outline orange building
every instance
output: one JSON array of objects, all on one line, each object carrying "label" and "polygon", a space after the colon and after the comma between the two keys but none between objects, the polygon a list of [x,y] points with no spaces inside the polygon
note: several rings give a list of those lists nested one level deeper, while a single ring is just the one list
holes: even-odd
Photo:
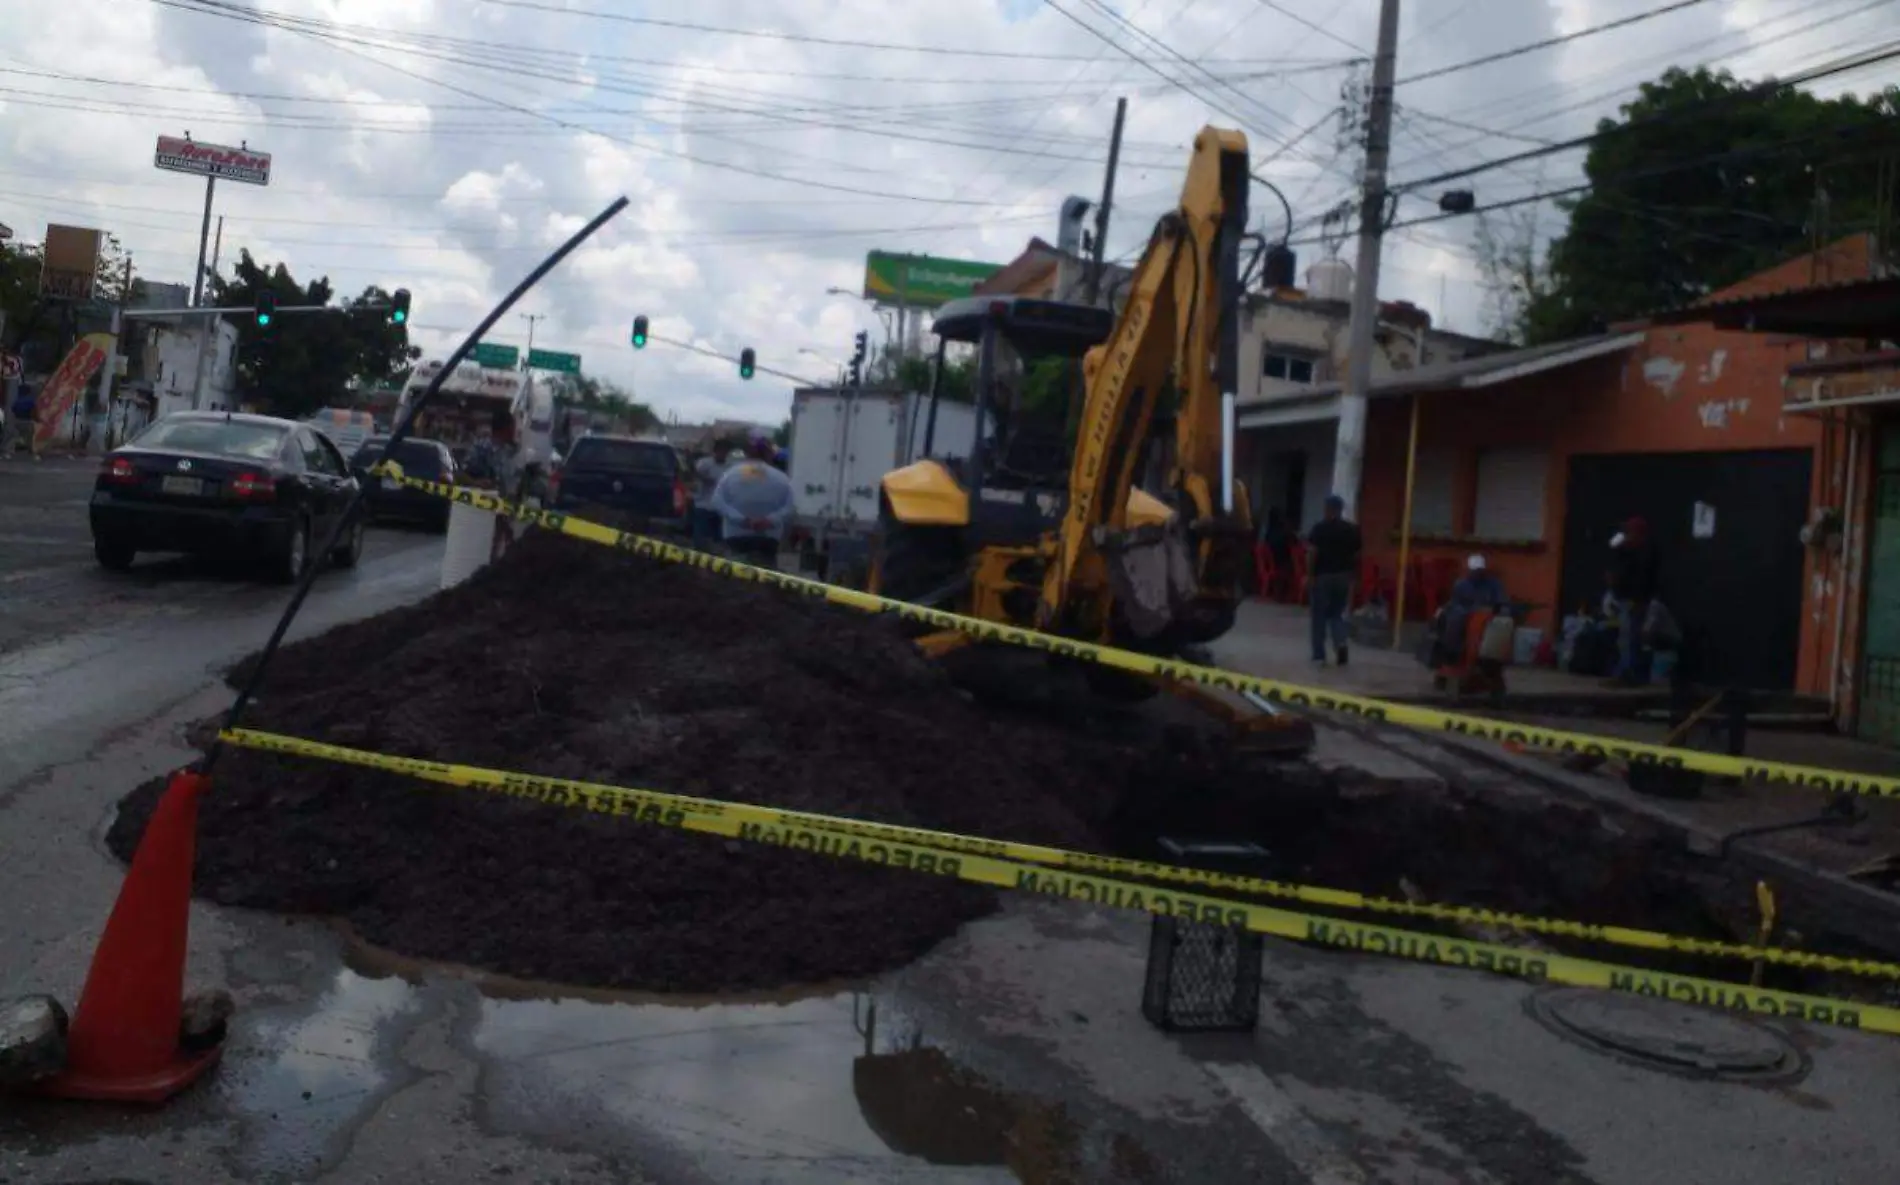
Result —
[{"label": "orange building", "polygon": [[[1565,615],[1602,598],[1611,537],[1631,515],[1646,518],[1662,554],[1663,599],[1704,642],[1708,680],[1832,697],[1842,649],[1843,556],[1807,542],[1818,510],[1844,508],[1848,493],[1845,433],[1831,422],[1784,407],[1783,376],[1816,349],[1808,338],[1757,334],[1703,324],[1642,324],[1595,337],[1391,374],[1371,389],[1359,514],[1371,560],[1392,585],[1404,551],[1409,585],[1446,580],[1471,552],[1482,552],[1513,594],[1534,607],[1530,624],[1551,631]],[[1278,502],[1290,442],[1313,439],[1325,454],[1339,394],[1336,384],[1242,404],[1241,466],[1262,516]],[[1872,248],[1857,239],[1781,266],[1708,298],[1716,301],[1869,271]],[[1409,477],[1411,533],[1402,545]],[[1330,473],[1330,454],[1309,459]]]}]

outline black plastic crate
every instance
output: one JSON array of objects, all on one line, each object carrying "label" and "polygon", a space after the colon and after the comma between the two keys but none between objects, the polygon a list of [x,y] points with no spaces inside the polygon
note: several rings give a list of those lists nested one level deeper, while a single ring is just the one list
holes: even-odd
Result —
[{"label": "black plastic crate", "polygon": [[[1152,922],[1142,1006],[1143,1016],[1153,1025],[1167,1031],[1253,1031],[1259,1016],[1263,936],[1241,929],[1157,915]],[[1184,866],[1247,875],[1265,875],[1270,856],[1253,844],[1209,843],[1164,839],[1159,844],[1170,862]]]}]

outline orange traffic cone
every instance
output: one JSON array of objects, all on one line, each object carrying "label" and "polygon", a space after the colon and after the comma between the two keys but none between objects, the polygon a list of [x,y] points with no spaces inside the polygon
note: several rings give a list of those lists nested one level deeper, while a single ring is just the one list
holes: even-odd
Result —
[{"label": "orange traffic cone", "polygon": [[35,1085],[40,1092],[66,1098],[153,1103],[164,1101],[195,1081],[216,1063],[222,1047],[186,1052],[179,1042],[198,801],[209,779],[188,769],[173,774],[148,823],[98,945],[68,1035],[68,1061],[64,1072]]}]

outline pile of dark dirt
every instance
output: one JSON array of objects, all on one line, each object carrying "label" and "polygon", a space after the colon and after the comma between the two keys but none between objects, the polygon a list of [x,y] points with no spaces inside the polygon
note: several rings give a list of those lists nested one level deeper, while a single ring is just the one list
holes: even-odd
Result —
[{"label": "pile of dark dirt", "polygon": [[[248,725],[370,750],[1090,849],[1139,762],[1120,745],[1065,736],[1048,725],[991,715],[958,692],[886,622],[783,593],[540,534],[467,583],[417,605],[336,629],[280,652]],[[414,956],[464,962],[523,976],[620,987],[694,991],[755,988],[873,973],[912,959],[993,903],[988,891],[939,879],[695,836],[327,764],[242,751],[226,754],[202,811],[197,892],[223,904],[343,917],[367,940]],[[130,795],[108,840],[123,859],[137,843],[159,786]]]},{"label": "pile of dark dirt", "polygon": [[[1269,876],[1366,891],[1721,938],[1746,930],[1747,883],[1696,865],[1672,839],[1574,807],[1412,791],[1343,799],[1305,764],[1263,768],[1158,713],[1103,706],[1085,693],[1026,689],[1041,659],[1024,653],[1021,703],[980,706],[914,650],[894,623],[694,570],[537,533],[462,587],[284,649],[247,724],[367,750],[1153,858],[1157,836],[1254,840],[1274,854]],[[221,762],[201,812],[196,891],[221,904],[340,917],[368,941],[414,957],[471,964],[512,975],[608,987],[694,992],[756,989],[869,975],[908,962],[995,904],[988,890],[936,878],[684,833],[309,760],[234,750]],[[122,859],[136,847],[162,783],[128,794],[107,840]]]}]

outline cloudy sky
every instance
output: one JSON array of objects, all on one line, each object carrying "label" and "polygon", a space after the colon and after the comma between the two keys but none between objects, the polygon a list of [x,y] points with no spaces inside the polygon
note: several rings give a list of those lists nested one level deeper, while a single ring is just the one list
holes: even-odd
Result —
[{"label": "cloudy sky", "polygon": [[[524,302],[539,346],[567,350],[668,414],[779,420],[793,384],[765,374],[743,383],[731,363],[656,344],[637,354],[627,343],[632,316],[647,313],[654,333],[728,356],[751,344],[764,367],[821,380],[833,375],[859,328],[881,337],[877,316],[855,297],[871,247],[1006,262],[1036,233],[1050,238],[1063,196],[1098,194],[1115,97],[1130,101],[1110,256],[1132,255],[1177,191],[1191,135],[1207,121],[1244,128],[1261,169],[1293,202],[1297,239],[1317,240],[1322,213],[1349,195],[1356,159],[1333,116],[1345,87],[1364,82],[1379,4],[1371,0],[517,0],[0,0],[0,220],[34,241],[48,221],[105,227],[127,244],[144,278],[186,282],[195,256],[203,185],[150,165],[160,133],[264,149],[275,157],[271,186],[219,185],[226,265],[241,248],[353,294],[371,283],[414,292],[414,340],[437,356],[552,245],[622,193],[632,207]],[[1408,0],[1402,24],[1392,178],[1399,183],[1582,132],[1669,64],[1712,61],[1747,76],[1788,72],[1860,49],[1891,32],[1894,6],[1866,0],[1710,0],[1635,26],[1411,83],[1418,75],[1658,7],[1652,0]],[[1453,330],[1484,332],[1483,293],[1466,219],[1397,232],[1387,244],[1382,294],[1421,303]],[[1485,173],[1467,182],[1485,202],[1561,186],[1577,178],[1576,155]],[[1256,187],[1252,210],[1270,234],[1285,222],[1277,200]],[[1842,79],[1834,88],[1865,90],[1896,77],[1890,65]],[[529,322],[513,316],[490,339],[525,344]],[[1406,198],[1400,218],[1434,213],[1431,199]],[[1328,251],[1312,240],[1300,248],[1302,269]]]}]

